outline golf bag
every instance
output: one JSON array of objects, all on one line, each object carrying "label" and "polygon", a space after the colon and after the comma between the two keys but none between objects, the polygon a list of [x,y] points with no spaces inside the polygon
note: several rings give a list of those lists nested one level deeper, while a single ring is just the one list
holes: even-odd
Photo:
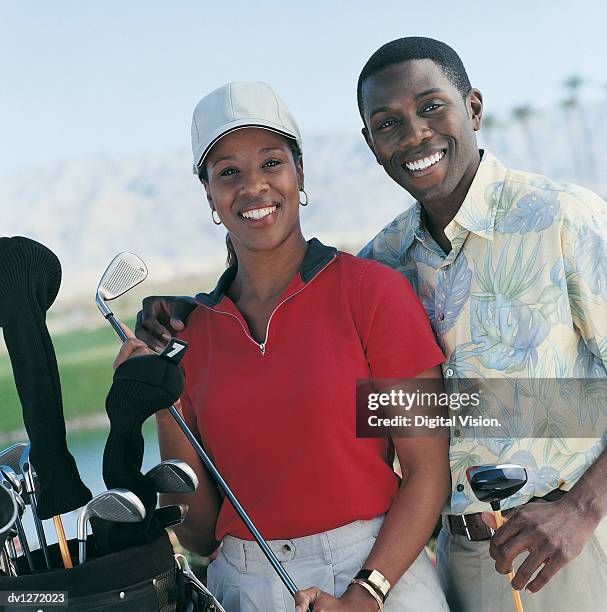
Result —
[{"label": "golf bag", "polygon": [[[88,540],[89,560],[82,566],[78,565],[69,570],[61,569],[31,573],[24,558],[17,559],[19,575],[15,577],[0,576],[0,592],[17,592],[37,593],[60,592],[67,593],[67,607],[56,608],[73,612],[220,612],[214,598],[186,572],[182,571],[182,565],[176,561],[168,535],[164,534],[151,543],[127,549],[100,557],[96,557],[93,535]],[[0,606],[1,612],[33,612],[47,607],[40,603],[27,607],[21,604]],[[56,544],[48,547],[53,568],[62,567],[59,549]],[[38,549],[32,552],[36,567],[43,567],[43,557]],[[73,558],[77,558],[78,542],[71,539],[68,543]]]}]

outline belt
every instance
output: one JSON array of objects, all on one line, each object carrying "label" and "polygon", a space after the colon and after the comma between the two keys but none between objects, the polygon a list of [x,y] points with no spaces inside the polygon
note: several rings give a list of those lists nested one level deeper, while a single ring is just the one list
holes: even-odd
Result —
[{"label": "belt", "polygon": [[[494,532],[483,522],[480,512],[476,513],[461,515],[447,515],[446,518],[447,525],[452,534],[457,535],[464,535],[471,541],[479,541],[490,540]],[[526,503],[545,502],[559,501],[567,492],[560,489],[556,489],[541,497],[533,497]]]}]

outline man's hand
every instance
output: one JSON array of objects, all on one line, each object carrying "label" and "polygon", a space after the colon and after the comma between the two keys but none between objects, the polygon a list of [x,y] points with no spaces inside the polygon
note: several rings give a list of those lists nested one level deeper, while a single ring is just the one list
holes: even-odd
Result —
[{"label": "man's hand", "polygon": [[[514,559],[526,550],[530,553],[517,571],[511,586],[518,590],[524,589],[528,592],[535,593],[545,586],[554,575],[568,563],[580,554],[599,523],[595,516],[569,501],[566,496],[555,502],[539,502],[524,505],[506,513],[504,526],[497,530],[491,541],[489,552],[495,563],[496,571],[506,575],[513,566]],[[495,516],[489,512],[483,512],[482,518],[489,527],[496,529]],[[543,567],[534,579],[527,585],[532,576],[543,564]]]},{"label": "man's hand", "polygon": [[295,596],[296,612],[307,612],[309,607],[314,612],[377,612],[378,606],[373,597],[358,585],[350,585],[346,591],[341,597],[337,598],[315,587],[296,592]]},{"label": "man's hand", "polygon": [[161,296],[151,296],[144,299],[142,305],[142,310],[138,312],[135,330],[135,336],[145,343],[156,352],[162,352],[170,338],[185,328],[187,318],[196,305],[194,298]]}]

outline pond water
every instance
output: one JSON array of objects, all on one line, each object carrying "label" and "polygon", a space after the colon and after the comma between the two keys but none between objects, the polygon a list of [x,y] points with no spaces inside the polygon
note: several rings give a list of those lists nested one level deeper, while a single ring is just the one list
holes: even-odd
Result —
[{"label": "pond water", "polygon": [[[109,429],[99,429],[92,431],[71,432],[68,436],[68,444],[71,452],[76,460],[82,480],[95,496],[107,489],[103,481],[102,472],[103,451]],[[156,432],[154,419],[149,419],[145,424],[143,430],[145,442],[145,451],[142,472],[145,472],[160,461],[159,451],[156,436]],[[76,538],[76,524],[79,510],[62,515],[62,520],[67,539]],[[38,548],[36,533],[31,513],[28,506],[23,520],[29,543],[32,549]],[[47,540],[50,544],[57,541],[52,519],[43,523]]]}]

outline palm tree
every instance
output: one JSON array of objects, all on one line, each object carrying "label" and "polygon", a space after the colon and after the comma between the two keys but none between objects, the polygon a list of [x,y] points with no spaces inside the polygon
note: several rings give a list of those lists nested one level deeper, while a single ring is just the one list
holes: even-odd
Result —
[{"label": "palm tree", "polygon": [[561,103],[561,107],[565,116],[565,120],[567,127],[567,131],[569,142],[569,147],[573,164],[575,179],[577,182],[581,182],[582,172],[582,167],[583,163],[578,154],[578,148],[576,145],[576,131],[572,121],[576,113],[576,108],[578,104],[577,98],[573,97],[567,97]]},{"label": "palm tree", "polygon": [[493,151],[495,150],[493,137],[495,133],[496,128],[500,125],[497,119],[495,114],[491,113],[484,113],[482,119],[482,128],[484,136],[484,140],[488,146],[489,149]]},{"label": "palm tree", "polygon": [[[564,80],[564,86],[569,96],[564,100],[563,107],[570,120],[574,119],[582,136],[584,143],[581,148],[583,157],[579,158],[578,169],[582,166],[588,169],[588,177],[594,186],[598,186],[598,171],[593,146],[593,139],[586,115],[580,103],[579,92],[585,81],[578,75],[573,75]],[[573,135],[570,129],[570,137]]]},{"label": "palm tree", "polygon": [[530,105],[522,105],[517,107],[513,108],[512,113],[515,120],[518,121],[522,129],[526,143],[528,154],[535,170],[541,173],[543,166],[541,158],[530,123],[530,119],[534,116],[535,112]]}]

